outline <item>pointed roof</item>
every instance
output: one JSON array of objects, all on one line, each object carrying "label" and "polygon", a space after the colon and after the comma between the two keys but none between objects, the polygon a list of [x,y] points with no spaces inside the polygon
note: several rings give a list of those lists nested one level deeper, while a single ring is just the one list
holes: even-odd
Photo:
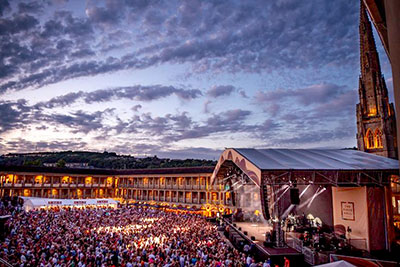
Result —
[{"label": "pointed roof", "polygon": [[380,67],[379,58],[373,34],[372,25],[370,21],[365,7],[362,0],[360,3],[360,22],[359,26],[360,46],[360,67],[361,75],[365,77],[365,67],[367,66],[372,69],[373,69],[379,73],[378,77],[382,76],[381,75],[381,71]]}]

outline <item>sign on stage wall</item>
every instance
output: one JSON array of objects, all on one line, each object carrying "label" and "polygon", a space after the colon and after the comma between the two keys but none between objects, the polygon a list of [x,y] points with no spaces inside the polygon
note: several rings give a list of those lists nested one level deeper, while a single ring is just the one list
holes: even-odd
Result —
[{"label": "sign on stage wall", "polygon": [[341,205],[341,211],[342,219],[345,220],[355,221],[354,203],[355,202],[343,202],[342,200]]}]

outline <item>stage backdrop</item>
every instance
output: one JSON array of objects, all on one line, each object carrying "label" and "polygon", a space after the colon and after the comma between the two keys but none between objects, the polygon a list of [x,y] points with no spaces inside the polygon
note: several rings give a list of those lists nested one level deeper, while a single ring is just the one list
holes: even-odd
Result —
[{"label": "stage backdrop", "polygon": [[369,243],[368,213],[367,194],[366,187],[332,187],[333,213],[333,218],[335,230],[340,231],[347,230],[349,226],[351,230],[350,236],[347,232],[347,237],[350,237],[351,241],[352,245],[360,249],[370,250]]}]

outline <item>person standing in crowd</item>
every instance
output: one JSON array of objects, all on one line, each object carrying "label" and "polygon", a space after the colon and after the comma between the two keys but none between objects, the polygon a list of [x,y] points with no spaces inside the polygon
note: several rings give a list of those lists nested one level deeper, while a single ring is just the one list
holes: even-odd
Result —
[{"label": "person standing in crowd", "polygon": [[290,260],[286,257],[284,257],[284,267],[290,267]]}]

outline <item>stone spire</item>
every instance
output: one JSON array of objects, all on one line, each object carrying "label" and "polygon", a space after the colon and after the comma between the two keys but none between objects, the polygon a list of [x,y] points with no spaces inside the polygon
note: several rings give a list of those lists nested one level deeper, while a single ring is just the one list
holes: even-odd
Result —
[{"label": "stone spire", "polygon": [[357,106],[357,131],[358,149],[364,151],[397,159],[396,126],[393,104],[389,103],[388,93],[385,81],[381,71],[378,53],[376,47],[371,24],[362,0],[361,0],[360,9],[360,22],[359,26],[360,44],[360,66],[359,89],[359,98],[360,102]]},{"label": "stone spire", "polygon": [[379,57],[377,51],[373,34],[371,22],[370,22],[365,8],[362,0],[361,0],[360,7],[360,21],[359,25],[360,47],[360,59],[361,75],[364,76],[368,75],[368,71],[379,73],[379,76],[381,76]]}]

